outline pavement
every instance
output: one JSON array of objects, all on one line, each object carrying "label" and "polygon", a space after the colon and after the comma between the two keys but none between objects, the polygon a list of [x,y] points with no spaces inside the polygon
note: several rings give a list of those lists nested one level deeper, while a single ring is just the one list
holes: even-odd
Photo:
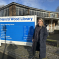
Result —
[{"label": "pavement", "polygon": [[0,53],[0,59],[16,59],[12,57],[5,54],[1,52]]},{"label": "pavement", "polygon": [[[31,59],[32,55],[32,51],[31,48],[33,47],[28,46],[18,45],[12,44],[8,44],[2,43],[2,46],[0,46],[0,59]],[[59,47],[48,45],[46,45],[46,55],[47,59],[59,59]],[[36,51],[35,58],[35,59],[39,59],[39,51]]]}]

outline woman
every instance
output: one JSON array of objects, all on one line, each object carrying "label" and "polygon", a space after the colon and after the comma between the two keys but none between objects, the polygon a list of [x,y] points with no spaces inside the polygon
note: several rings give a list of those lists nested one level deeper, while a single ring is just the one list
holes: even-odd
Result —
[{"label": "woman", "polygon": [[32,39],[33,44],[32,45],[32,49],[33,55],[32,59],[34,59],[35,53],[35,51],[40,51],[39,54],[39,58],[41,59],[46,57],[46,41],[48,34],[46,27],[45,25],[44,27],[44,23],[42,18],[39,18],[38,20],[38,24],[36,25]]}]

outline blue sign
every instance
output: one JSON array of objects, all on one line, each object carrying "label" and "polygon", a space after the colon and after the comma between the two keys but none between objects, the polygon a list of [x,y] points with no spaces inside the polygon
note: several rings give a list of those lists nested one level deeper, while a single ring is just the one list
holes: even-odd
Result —
[{"label": "blue sign", "polygon": [[26,17],[28,16],[24,16],[20,17],[22,16],[18,16],[16,17],[0,17],[0,39],[3,40],[13,41],[26,42],[31,42],[32,44],[32,38],[34,31],[35,25],[35,21],[34,16],[30,16]]}]

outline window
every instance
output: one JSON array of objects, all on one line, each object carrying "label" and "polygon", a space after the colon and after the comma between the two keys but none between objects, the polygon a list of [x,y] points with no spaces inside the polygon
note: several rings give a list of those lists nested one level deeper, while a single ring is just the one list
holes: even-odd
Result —
[{"label": "window", "polygon": [[45,17],[47,17],[47,12],[45,12]]},{"label": "window", "polygon": [[24,8],[21,8],[21,15],[28,15],[28,9]]},{"label": "window", "polygon": [[44,13],[46,12],[43,12],[43,17],[46,15]]},{"label": "window", "polygon": [[30,10],[30,15],[32,15],[32,10]]},{"label": "window", "polygon": [[0,12],[0,18],[1,16],[1,10]]},{"label": "window", "polygon": [[5,9],[4,10],[3,16],[9,16],[9,8],[7,8]]},{"label": "window", "polygon": [[39,11],[39,16],[41,16],[41,11]]},{"label": "window", "polygon": [[35,14],[36,16],[36,12],[35,10]]},{"label": "window", "polygon": [[40,16],[42,17],[42,11]]},{"label": "window", "polygon": [[44,17],[46,17],[46,13],[44,11]]},{"label": "window", "polygon": [[16,6],[16,16],[19,16],[19,7]]},{"label": "window", "polygon": [[49,17],[49,13],[47,11],[46,16]]},{"label": "window", "polygon": [[43,17],[43,12],[41,12],[41,17]]},{"label": "window", "polygon": [[21,8],[21,15],[23,15],[23,8]]},{"label": "window", "polygon": [[28,9],[24,9],[25,16],[26,15],[28,14]]},{"label": "window", "polygon": [[26,15],[26,9],[24,7],[23,11],[23,15]]},{"label": "window", "polygon": [[37,17],[38,15],[38,11],[36,11],[37,13]]},{"label": "window", "polygon": [[39,16],[39,11],[37,11],[37,16]]},{"label": "window", "polygon": [[34,10],[30,10],[30,15],[35,15],[35,11]]},{"label": "window", "polygon": [[16,16],[23,15],[23,8],[19,7],[16,6]]},{"label": "window", "polygon": [[21,15],[25,15],[28,14],[28,9],[20,7],[17,7],[16,5],[16,14],[17,16]]},{"label": "window", "polygon": [[4,17],[6,14],[6,9],[4,9]]},{"label": "window", "polygon": [[49,13],[47,12],[43,12],[43,17],[48,17],[49,15]]},{"label": "window", "polygon": [[7,16],[7,9],[5,9],[4,12],[5,12],[5,16]]},{"label": "window", "polygon": [[19,15],[21,15],[21,7],[19,7]]},{"label": "window", "polygon": [[39,11],[37,11],[37,16],[39,16]]},{"label": "window", "polygon": [[34,15],[34,10],[32,10],[32,15]]},{"label": "window", "polygon": [[54,17],[54,13],[50,13],[50,17]]},{"label": "window", "polygon": [[57,18],[57,14],[55,14],[56,19]]},{"label": "window", "polygon": [[6,8],[6,16],[9,16],[9,8]]},{"label": "window", "polygon": [[9,16],[9,8],[7,8],[0,11],[0,16]]}]

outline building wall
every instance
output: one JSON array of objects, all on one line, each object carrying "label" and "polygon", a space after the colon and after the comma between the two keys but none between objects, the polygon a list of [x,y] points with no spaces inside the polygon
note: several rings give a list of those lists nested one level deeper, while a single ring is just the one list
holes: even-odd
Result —
[{"label": "building wall", "polygon": [[[13,4],[7,7],[8,9],[9,7],[9,14],[10,15],[4,15],[6,14],[2,15],[4,10],[4,9],[7,9],[5,8],[2,10],[0,10],[0,15],[3,16],[15,16],[28,15],[37,15],[39,17],[45,17],[43,18],[48,17],[54,17],[52,18],[56,17],[54,18],[59,18],[59,13],[52,12],[44,11],[40,10],[42,11],[36,9],[26,8],[27,7],[23,8],[25,7],[16,6],[16,4]],[[8,12],[8,11],[5,10],[6,12],[4,13]]]},{"label": "building wall", "polygon": [[15,16],[16,16],[16,5],[13,5],[12,8],[12,15]]},{"label": "building wall", "polygon": [[12,16],[12,6],[10,6],[9,9],[9,16]]},{"label": "building wall", "polygon": [[9,8],[9,16],[16,16],[16,5],[11,5]]}]

